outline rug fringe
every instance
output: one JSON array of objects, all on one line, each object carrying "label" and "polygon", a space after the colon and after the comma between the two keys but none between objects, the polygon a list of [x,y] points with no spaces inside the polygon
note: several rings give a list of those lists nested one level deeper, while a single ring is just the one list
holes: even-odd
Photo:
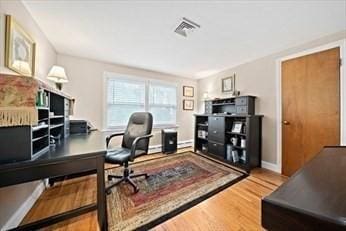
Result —
[{"label": "rug fringe", "polygon": [[36,125],[38,122],[38,114],[36,108],[28,107],[1,107],[0,110],[0,127],[17,126],[32,125]]}]

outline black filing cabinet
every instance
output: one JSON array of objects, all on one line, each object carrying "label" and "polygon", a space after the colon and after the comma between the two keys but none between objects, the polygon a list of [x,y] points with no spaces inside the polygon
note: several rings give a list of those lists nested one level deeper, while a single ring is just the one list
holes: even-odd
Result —
[{"label": "black filing cabinet", "polygon": [[208,119],[208,125],[209,123],[208,130],[208,141],[209,139],[208,148],[209,152],[215,155],[222,157],[224,157],[225,150],[224,152],[225,147],[224,142],[225,144],[225,117],[219,116],[210,116]]}]

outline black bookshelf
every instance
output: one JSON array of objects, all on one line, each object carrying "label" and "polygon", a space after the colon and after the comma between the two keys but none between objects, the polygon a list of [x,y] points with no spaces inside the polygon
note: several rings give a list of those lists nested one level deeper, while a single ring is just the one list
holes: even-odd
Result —
[{"label": "black bookshelf", "polygon": [[[255,106],[254,101],[255,97],[249,96],[242,96],[233,98],[219,99],[210,101],[206,101],[206,114],[195,114],[195,145],[194,147],[196,152],[201,152],[207,155],[230,164],[248,173],[254,168],[261,166],[262,132],[262,115],[256,115],[252,114]],[[247,112],[252,112],[250,113],[236,113],[238,104]],[[234,124],[241,124],[241,129],[239,130],[234,129]],[[242,101],[239,103],[239,98]]]},{"label": "black bookshelf", "polygon": [[40,89],[38,95],[38,99],[41,92],[43,94],[39,104],[36,108],[38,116],[38,125],[24,126],[0,127],[0,154],[0,163],[5,163],[28,160],[34,159],[49,150],[50,146],[50,140],[52,136],[62,139],[69,135],[69,107],[71,98],[61,93],[47,89]]}]

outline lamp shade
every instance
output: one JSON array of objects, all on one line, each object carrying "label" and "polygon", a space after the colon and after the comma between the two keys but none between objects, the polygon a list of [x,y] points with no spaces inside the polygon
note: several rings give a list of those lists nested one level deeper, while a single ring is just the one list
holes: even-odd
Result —
[{"label": "lamp shade", "polygon": [[64,83],[68,82],[67,75],[66,77],[65,69],[63,67],[59,66],[53,66],[50,71],[47,77],[47,79],[51,80],[57,83]]}]

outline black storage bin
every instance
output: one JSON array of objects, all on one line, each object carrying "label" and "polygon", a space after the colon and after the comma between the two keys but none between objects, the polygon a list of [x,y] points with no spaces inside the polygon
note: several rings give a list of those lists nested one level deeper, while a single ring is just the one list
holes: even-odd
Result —
[{"label": "black storage bin", "polygon": [[177,131],[173,129],[162,129],[161,133],[162,137],[162,153],[173,153],[177,151]]}]

